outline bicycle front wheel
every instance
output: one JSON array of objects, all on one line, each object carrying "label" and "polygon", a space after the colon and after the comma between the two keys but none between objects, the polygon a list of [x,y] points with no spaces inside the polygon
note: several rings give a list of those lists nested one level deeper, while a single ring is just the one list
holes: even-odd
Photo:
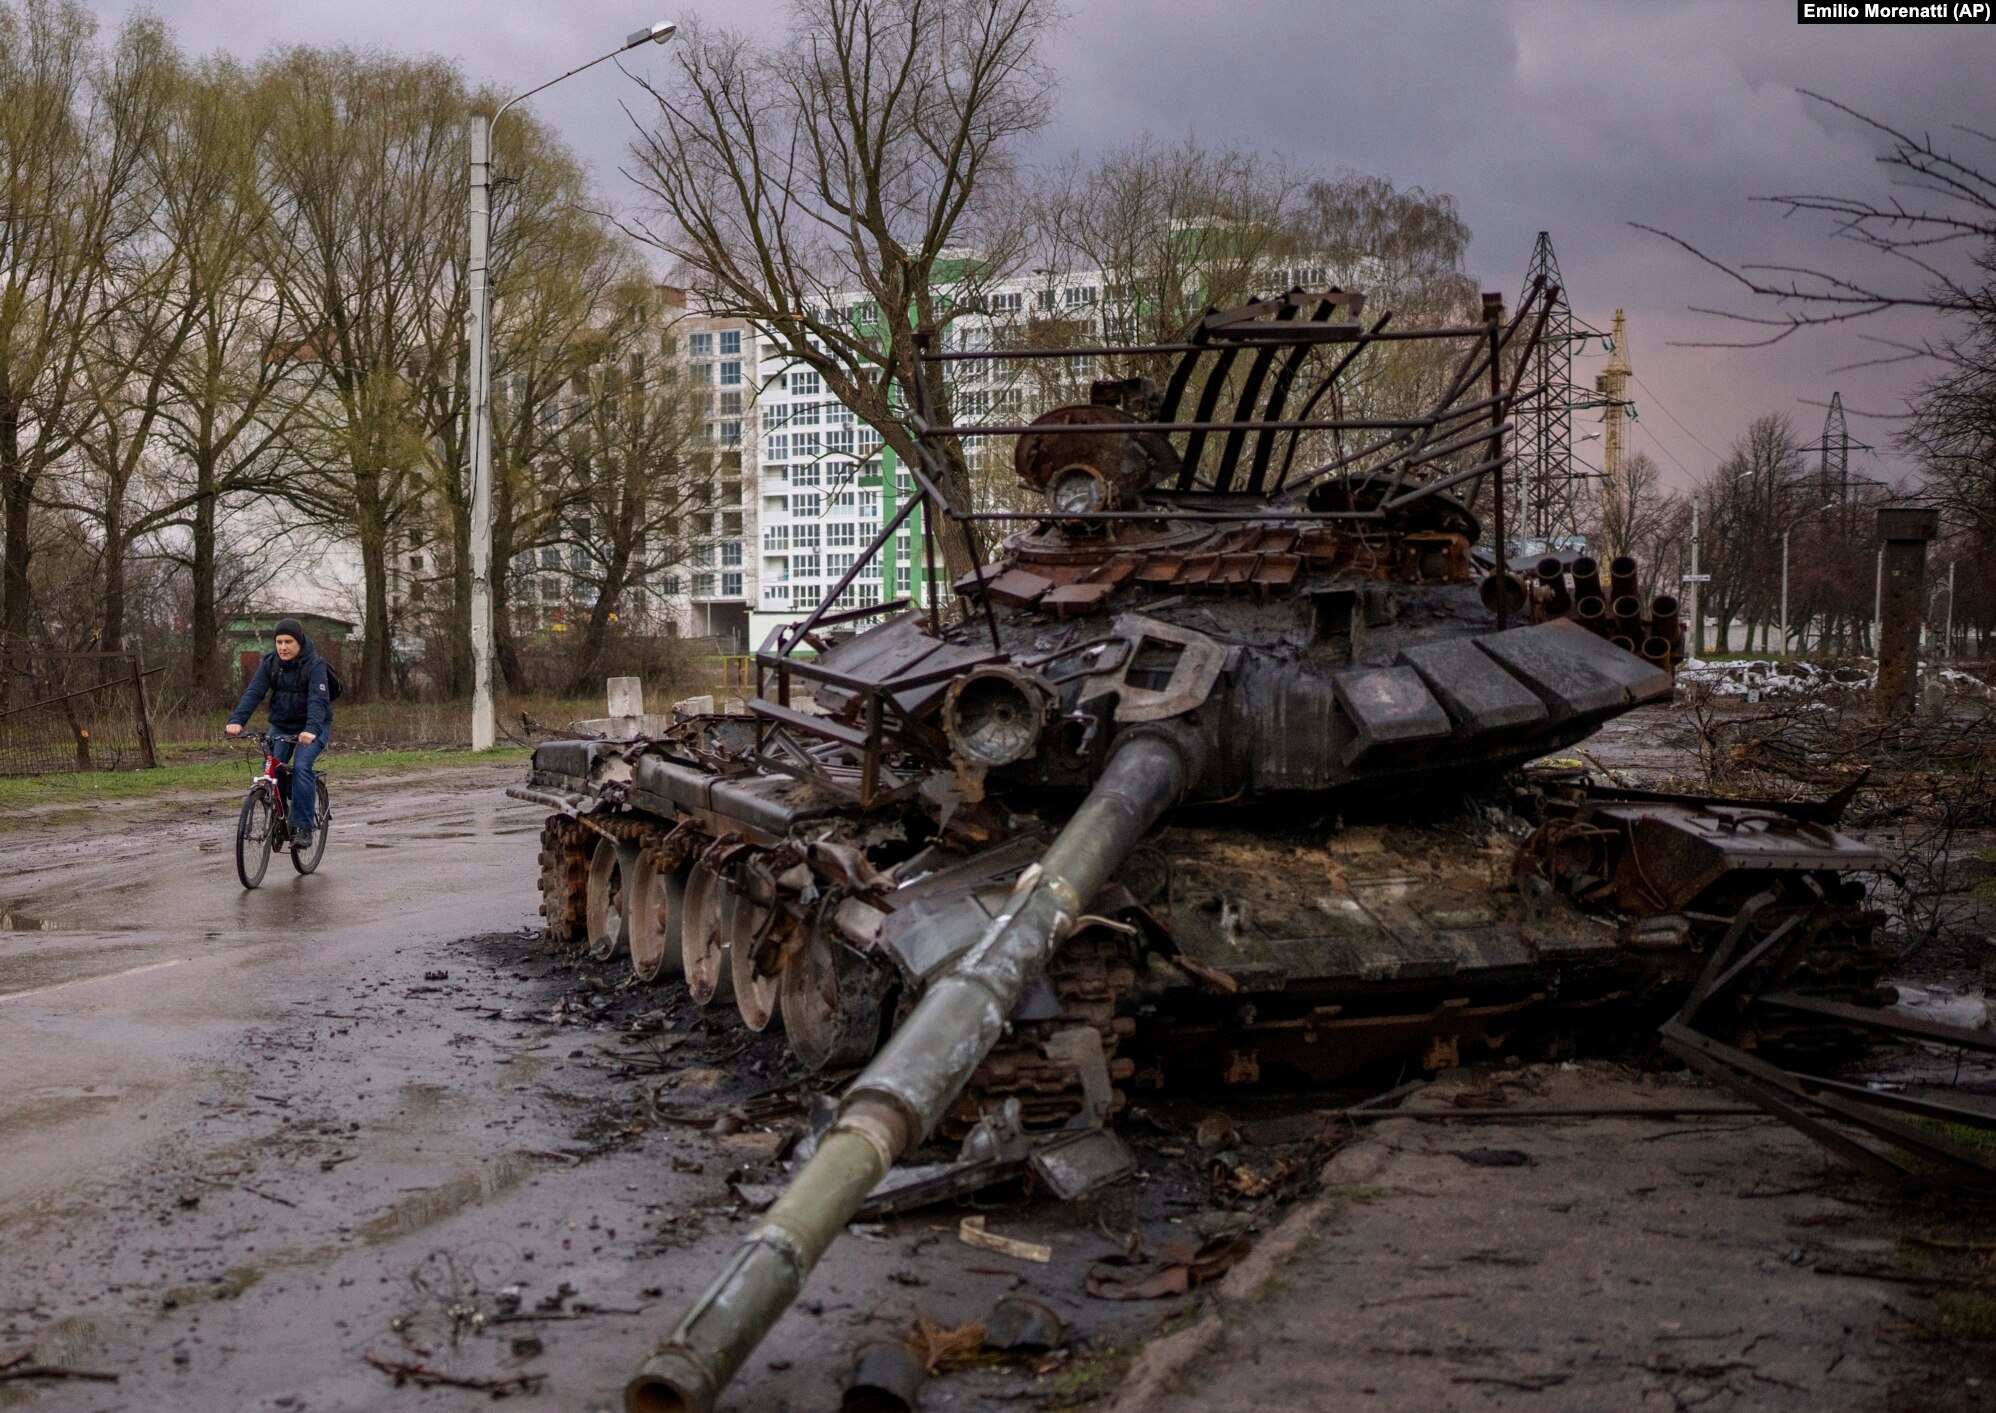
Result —
[{"label": "bicycle front wheel", "polygon": [[289,856],[298,874],[308,875],[315,871],[325,851],[331,817],[326,783],[322,777],[317,783],[314,814],[314,838],[312,848],[306,852],[293,847]]},{"label": "bicycle front wheel", "polygon": [[235,844],[235,861],[240,882],[245,889],[256,889],[263,879],[271,856],[275,807],[272,791],[260,784],[251,790],[242,807]]}]

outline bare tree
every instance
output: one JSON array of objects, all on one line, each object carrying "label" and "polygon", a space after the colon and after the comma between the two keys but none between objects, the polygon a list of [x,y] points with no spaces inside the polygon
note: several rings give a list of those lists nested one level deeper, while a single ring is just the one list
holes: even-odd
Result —
[{"label": "bare tree", "polygon": [[1938,321],[1927,334],[1864,335],[1880,362],[1919,361],[1937,369],[1916,396],[1897,440],[1923,466],[1928,494],[1954,526],[1973,535],[1982,553],[1996,552],[1996,170],[1991,164],[1996,132],[1952,124],[1941,139],[1902,130],[1822,95],[1805,91],[1805,97],[1857,123],[1881,143],[1877,161],[1893,190],[1887,197],[1805,192],[1762,198],[1786,215],[1820,219],[1842,257],[1809,264],[1734,264],[1668,232],[1658,232],[1731,280],[1748,299],[1744,307],[1707,311],[1745,328],[1737,344],[1758,347],[1810,329],[1862,324],[1895,312],[1933,315]]},{"label": "bare tree", "polygon": [[561,439],[559,462],[570,490],[561,518],[575,579],[589,587],[590,605],[570,668],[570,691],[581,696],[599,683],[613,625],[629,613],[633,596],[649,592],[666,572],[684,563],[704,532],[705,511],[716,502],[719,452],[703,436],[709,409],[707,389],[692,382],[675,350],[672,310],[646,280],[634,277],[618,290],[603,359],[575,379],[575,402],[581,418]]},{"label": "bare tree", "polygon": [[259,152],[275,121],[271,91],[231,59],[215,57],[194,67],[164,133],[158,156],[162,230],[178,254],[189,336],[163,370],[170,390],[160,434],[180,466],[176,520],[184,529],[189,588],[189,684],[197,700],[231,680],[217,669],[222,606],[241,571],[229,568],[218,540],[218,521],[230,499],[276,493],[290,420],[315,390],[322,366],[313,354],[293,292],[299,285],[291,265],[299,253]]},{"label": "bare tree", "polygon": [[0,6],[0,223],[0,562],[0,644],[21,644],[28,638],[33,590],[30,570],[36,546],[31,520],[41,481],[72,452],[93,411],[80,375],[106,321],[117,311],[115,280],[149,214],[139,190],[161,97],[155,60],[161,29],[150,18],[130,21],[106,54],[94,45],[95,22],[80,5],[54,0],[27,0],[19,6]]},{"label": "bare tree", "polygon": [[[872,425],[904,461],[915,455],[910,415],[922,392],[942,416],[950,405],[944,378],[916,360],[916,331],[941,328],[991,280],[1008,273],[1023,246],[1022,202],[1016,199],[1016,143],[1048,119],[1053,80],[1037,49],[1056,13],[1050,0],[795,0],[789,40],[766,48],[739,34],[690,26],[681,30],[677,81],[646,88],[657,110],[633,147],[636,178],[658,206],[657,223],[642,228],[646,239],[682,265],[703,312],[749,319],[782,353],[819,372],[827,391]],[[961,446],[950,445],[941,490],[958,510],[970,505],[969,473]],[[968,572],[974,548],[964,526],[938,526],[951,573]]]},{"label": "bare tree", "polygon": [[[502,567],[552,541],[576,490],[562,471],[562,440],[586,415],[585,403],[573,394],[576,380],[607,357],[630,313],[629,281],[637,279],[631,244],[591,210],[581,164],[542,126],[510,119],[498,132],[497,166],[505,181],[495,189],[492,267],[495,312],[494,351],[493,563]],[[454,551],[452,589],[454,678],[461,689],[469,685],[469,481],[451,477],[441,488]],[[497,656],[505,679],[517,690],[523,686],[508,600],[513,576],[498,572],[493,583]]]},{"label": "bare tree", "polygon": [[466,289],[461,277],[466,186],[463,169],[469,96],[458,72],[440,62],[299,49],[279,57],[267,74],[275,118],[267,150],[271,176],[299,247],[290,296],[305,317],[321,377],[294,420],[288,446],[300,469],[285,481],[285,495],[305,512],[352,533],[361,557],[364,589],[362,662],[354,683],[360,695],[384,696],[391,685],[390,558],[422,522],[426,493],[445,478],[463,474]]}]

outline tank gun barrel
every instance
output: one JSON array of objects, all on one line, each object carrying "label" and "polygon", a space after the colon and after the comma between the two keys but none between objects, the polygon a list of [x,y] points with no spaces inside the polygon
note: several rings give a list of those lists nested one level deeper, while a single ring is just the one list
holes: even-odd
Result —
[{"label": "tank gun barrel", "polygon": [[1086,903],[1199,773],[1199,747],[1192,733],[1162,725],[1122,737],[1094,787],[1036,865],[1028,869],[982,938],[927,990],[909,1017],[845,1094],[837,1121],[822,1135],[815,1153],[745,1239],[730,1262],[690,1307],[626,1386],[628,1413],[711,1413],[721,1390],[800,1292],[809,1272],[899,1157],[924,1138],[1002,1036],[1006,1019],[1076,925]]}]

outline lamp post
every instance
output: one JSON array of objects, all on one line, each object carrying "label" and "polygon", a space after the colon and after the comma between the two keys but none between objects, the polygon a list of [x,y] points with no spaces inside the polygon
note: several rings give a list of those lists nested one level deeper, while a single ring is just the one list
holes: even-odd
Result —
[{"label": "lamp post", "polygon": [[1792,651],[1789,633],[1789,549],[1792,530],[1796,525],[1818,514],[1838,508],[1841,502],[1834,502],[1795,518],[1784,528],[1782,539],[1780,619],[1781,636],[1784,657]]},{"label": "lamp post", "polygon": [[506,101],[490,116],[472,114],[470,137],[470,245],[467,275],[471,321],[470,352],[470,443],[472,479],[470,542],[472,578],[471,623],[474,674],[471,736],[473,750],[489,749],[497,741],[493,684],[493,640],[491,611],[492,485],[490,382],[491,318],[488,259],[490,232],[490,147],[492,130],[507,108],[601,62],[648,43],[666,44],[677,30],[675,24],[660,22],[633,33],[614,49]]}]

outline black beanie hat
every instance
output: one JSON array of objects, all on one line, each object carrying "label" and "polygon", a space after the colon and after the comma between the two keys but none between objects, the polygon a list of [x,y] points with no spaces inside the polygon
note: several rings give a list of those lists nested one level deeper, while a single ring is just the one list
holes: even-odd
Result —
[{"label": "black beanie hat", "polygon": [[282,636],[292,636],[302,647],[305,641],[305,635],[299,622],[296,618],[287,616],[278,621],[273,631],[273,637]]}]

